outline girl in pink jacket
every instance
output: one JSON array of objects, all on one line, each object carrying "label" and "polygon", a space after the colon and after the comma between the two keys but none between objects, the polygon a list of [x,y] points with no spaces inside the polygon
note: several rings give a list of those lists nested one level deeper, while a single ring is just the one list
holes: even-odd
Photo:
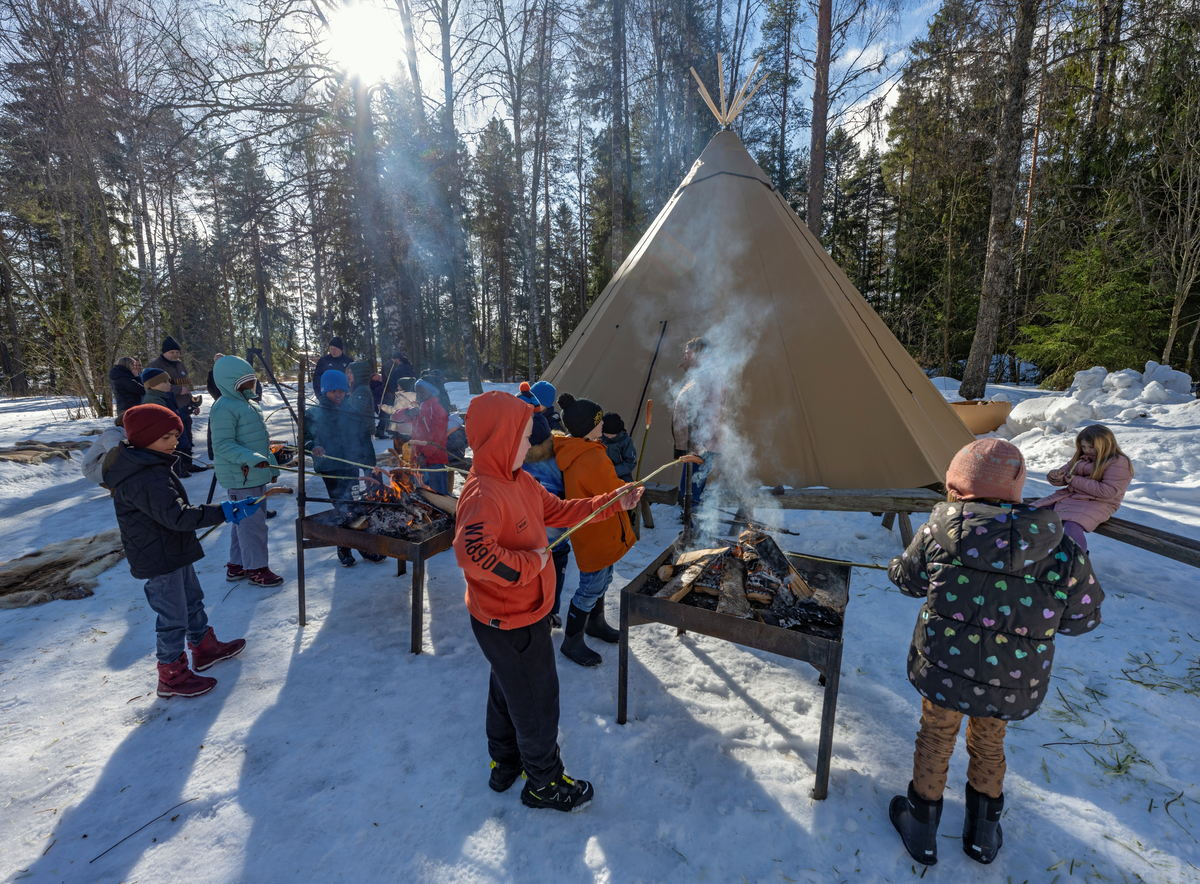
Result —
[{"label": "girl in pink jacket", "polygon": [[1047,474],[1047,480],[1054,486],[1066,486],[1033,504],[1040,508],[1053,508],[1063,520],[1065,534],[1075,540],[1086,554],[1088,548],[1084,532],[1092,532],[1118,509],[1134,475],[1131,460],[1122,452],[1112,431],[1103,425],[1092,425],[1083,429],[1076,437],[1076,453],[1066,465]]}]

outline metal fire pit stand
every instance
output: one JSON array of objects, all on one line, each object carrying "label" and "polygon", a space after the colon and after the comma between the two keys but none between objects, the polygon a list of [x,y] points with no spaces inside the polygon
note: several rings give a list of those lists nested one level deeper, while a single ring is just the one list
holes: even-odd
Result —
[{"label": "metal fire pit stand", "polygon": [[[827,797],[836,707],[843,647],[840,632],[837,639],[828,639],[790,629],[776,627],[754,620],[746,620],[663,598],[639,594],[645,583],[667,560],[672,550],[669,546],[660,556],[622,590],[620,604],[617,723],[624,725],[627,720],[629,640],[629,627],[649,623],[660,623],[810,663],[822,675],[824,694],[813,798],[821,801]],[[848,599],[850,568],[843,566],[797,559],[792,560],[797,569],[822,594],[822,587],[828,587],[835,598]]]},{"label": "metal fire pit stand", "polygon": [[[422,647],[425,563],[427,559],[451,547],[454,539],[454,528],[439,532],[418,543],[362,530],[345,529],[334,524],[334,512],[330,510],[306,516],[305,471],[305,453],[303,449],[305,418],[305,397],[302,391],[298,398],[298,432],[300,443],[297,496],[298,516],[296,521],[298,613],[299,626],[306,626],[304,550],[323,547],[345,547],[397,559],[397,577],[406,574],[406,562],[412,562],[411,653],[420,654]],[[304,362],[301,358],[297,389],[304,391]],[[316,502],[332,502],[322,498],[311,498]]]}]

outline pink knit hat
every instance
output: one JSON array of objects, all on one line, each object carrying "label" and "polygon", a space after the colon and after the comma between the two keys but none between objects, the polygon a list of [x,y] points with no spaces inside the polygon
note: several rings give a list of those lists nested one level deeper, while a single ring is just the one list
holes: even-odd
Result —
[{"label": "pink knit hat", "polygon": [[961,500],[971,500],[989,498],[1015,502],[1021,502],[1026,474],[1026,466],[1020,450],[1010,442],[999,439],[983,439],[972,443],[959,451],[954,457],[947,473],[946,486]]}]

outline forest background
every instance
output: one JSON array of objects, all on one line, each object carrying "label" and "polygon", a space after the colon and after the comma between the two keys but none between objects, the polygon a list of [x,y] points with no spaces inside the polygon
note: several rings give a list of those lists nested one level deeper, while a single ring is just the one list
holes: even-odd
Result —
[{"label": "forest background", "polygon": [[988,379],[1066,383],[1075,370],[1100,364],[1116,370],[1154,359],[1193,373],[1200,325],[1200,0],[953,0],[917,6],[898,0],[379,0],[348,6],[336,0],[0,0],[0,382],[11,395],[50,392],[76,394],[98,415],[109,412],[108,367],[124,354],[154,359],[165,334],[179,340],[192,371],[208,369],[214,354],[261,347],[267,362],[284,371],[339,333],[351,355],[377,364],[398,347],[420,368],[436,367],[470,382],[538,377],[717,130],[690,70],[713,92],[759,87],[732,126],[765,171],[911,353],[927,369],[963,379],[962,395],[979,396]]}]

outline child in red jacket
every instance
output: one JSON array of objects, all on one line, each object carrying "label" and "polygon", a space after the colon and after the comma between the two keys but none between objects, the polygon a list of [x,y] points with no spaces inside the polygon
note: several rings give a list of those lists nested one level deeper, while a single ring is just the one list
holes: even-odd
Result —
[{"label": "child in red jacket", "polygon": [[411,446],[420,466],[438,469],[422,473],[422,478],[430,490],[445,495],[449,493],[448,474],[445,469],[448,464],[447,439],[448,433],[448,414],[439,401],[437,387],[423,379],[416,382],[415,391],[420,407],[419,414],[413,425]]},{"label": "child in red jacket", "polygon": [[549,493],[522,467],[532,429],[533,406],[507,393],[493,391],[474,398],[467,413],[466,430],[475,458],[459,499],[454,550],[466,578],[466,602],[475,636],[491,668],[486,724],[492,771],[488,786],[502,793],[524,772],[527,780],[520,797],[525,806],[570,811],[590,801],[595,793],[590,783],[566,776],[558,748],[559,688],[548,616],[554,600],[555,576],[547,546],[546,526],[567,527],[602,509],[598,520],[635,507],[643,494],[641,486],[613,501],[618,492],[566,502]]}]

